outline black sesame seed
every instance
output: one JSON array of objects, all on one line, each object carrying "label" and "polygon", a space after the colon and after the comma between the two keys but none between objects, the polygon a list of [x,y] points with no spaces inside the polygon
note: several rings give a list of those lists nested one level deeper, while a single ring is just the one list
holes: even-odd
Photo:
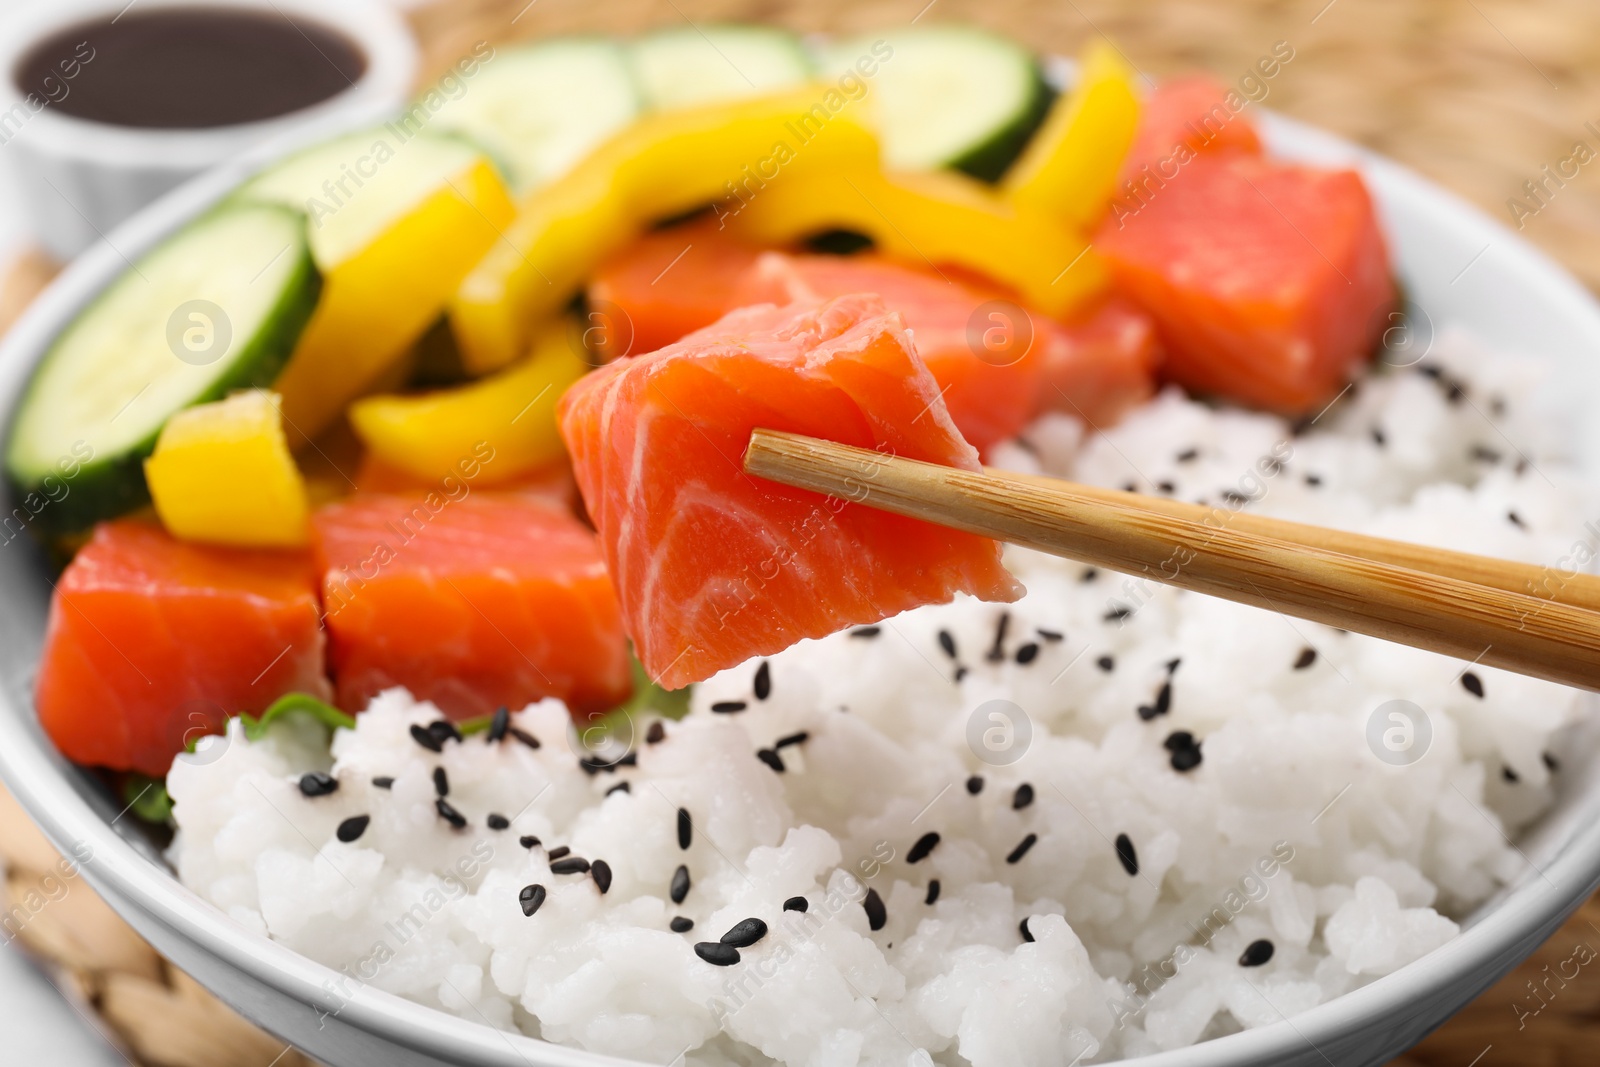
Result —
[{"label": "black sesame seed", "polygon": [[931,906],[937,901],[940,895],[941,888],[941,884],[938,879],[934,879],[929,882],[925,899],[925,904]]},{"label": "black sesame seed", "polygon": [[428,732],[442,745],[448,741],[462,741],[462,736],[458,728],[452,723],[447,720],[438,720],[427,725]]},{"label": "black sesame seed", "polygon": [[370,823],[370,815],[357,815],[346,819],[340,823],[336,831],[337,840],[346,843],[353,842],[361,837]]},{"label": "black sesame seed", "polygon": [[303,774],[299,781],[299,789],[305,797],[318,797],[327,795],[336,791],[339,786],[338,781],[330,775],[320,772],[311,772]]},{"label": "black sesame seed", "polygon": [[1300,651],[1293,665],[1293,669],[1298,671],[1310,668],[1315,662],[1317,658],[1317,654],[1314,648],[1307,646]]},{"label": "black sesame seed", "polygon": [[515,726],[508,726],[508,734],[523,744],[532,749],[541,749],[541,743],[537,737]]},{"label": "black sesame seed", "polygon": [[590,866],[589,872],[601,894],[605,894],[611,886],[613,878],[613,873],[608,863],[601,859],[596,859]]},{"label": "black sesame seed", "polygon": [[970,672],[966,666],[959,666],[954,674],[954,681],[959,682]]},{"label": "black sesame seed", "polygon": [[570,854],[571,850],[570,846],[563,845],[547,851],[547,860],[558,860]]},{"label": "black sesame seed", "polygon": [[604,795],[608,796],[618,792],[627,793],[631,793],[631,787],[630,783],[626,781],[622,781],[606,789]]},{"label": "black sesame seed", "polygon": [[805,731],[800,731],[793,734],[787,735],[777,740],[774,744],[774,748],[780,750],[784,748],[802,744],[809,739],[809,732]]},{"label": "black sesame seed", "polygon": [[721,943],[738,948],[746,948],[761,940],[768,932],[768,925],[760,918],[750,917],[737,923],[720,938]]},{"label": "black sesame seed", "polygon": [[490,813],[485,820],[489,830],[502,831],[509,828],[510,824],[510,820],[501,814],[495,813]]},{"label": "black sesame seed", "polygon": [[947,656],[952,659],[956,658],[957,654],[957,649],[955,641],[952,635],[946,630],[939,630],[937,637],[940,647]]},{"label": "black sesame seed", "polygon": [[432,778],[436,792],[441,797],[448,796],[450,791],[449,784],[448,775],[443,767],[436,767],[432,774]]},{"label": "black sesame seed", "polygon": [[1098,577],[1098,572],[1096,568],[1091,567],[1085,569],[1080,576],[1080,582],[1086,584],[1094,581]]},{"label": "black sesame seed", "polygon": [[1180,463],[1184,463],[1191,462],[1199,457],[1199,449],[1195,447],[1190,447],[1180,452],[1175,456],[1175,460]]},{"label": "black sesame seed", "polygon": [[666,735],[663,723],[659,720],[653,720],[647,730],[645,739],[647,744],[653,745],[659,743],[664,740]]},{"label": "black sesame seed", "polygon": [[438,753],[442,751],[442,744],[428,729],[421,725],[413,724],[409,731],[412,738],[421,746],[433,752]]},{"label": "black sesame seed", "polygon": [[803,913],[807,912],[810,904],[805,896],[794,896],[785,900],[781,909],[786,912],[793,911]]},{"label": "black sesame seed", "polygon": [[730,966],[738,963],[740,959],[740,954],[737,948],[717,942],[699,942],[694,947],[695,953],[704,961],[716,966]]},{"label": "black sesame seed", "polygon": [[1028,917],[1024,917],[1019,924],[1019,930],[1022,938],[1025,943],[1033,943],[1035,939],[1029,928],[1029,921]]},{"label": "black sesame seed", "polygon": [[785,766],[781,757],[774,749],[764,748],[756,752],[757,757],[774,771],[780,773],[784,772]]},{"label": "black sesame seed", "polygon": [[1221,492],[1220,496],[1224,503],[1233,507],[1238,508],[1249,502],[1251,498],[1245,494],[1233,489],[1226,489]]},{"label": "black sesame seed", "polygon": [[870,930],[875,932],[883,928],[887,920],[886,906],[875,888],[869,888],[862,902],[867,917]]},{"label": "black sesame seed", "polygon": [[1172,699],[1172,683],[1168,681],[1163,683],[1157,694],[1154,704],[1141,706],[1137,709],[1140,718],[1145,721],[1149,721],[1161,715],[1169,713]]},{"label": "black sesame seed", "polygon": [[1036,659],[1039,652],[1039,645],[1031,642],[1023,645],[1018,648],[1015,654],[1015,661],[1020,665],[1025,665],[1030,663]]},{"label": "black sesame seed", "polygon": [[1304,476],[1304,481],[1307,486],[1314,488],[1319,487],[1323,484],[1323,480],[1320,475],[1313,473],[1309,473]]},{"label": "black sesame seed", "polygon": [[1451,380],[1448,385],[1444,396],[1448,404],[1455,405],[1466,396],[1466,391],[1463,385],[1458,381]]},{"label": "black sesame seed", "polygon": [[1461,677],[1461,685],[1471,694],[1479,698],[1483,698],[1485,694],[1484,686],[1480,677],[1472,671],[1466,671]]},{"label": "black sesame seed", "polygon": [[990,662],[1000,662],[1005,658],[1004,645],[1010,622],[1010,613],[1002,611],[998,618],[995,636],[991,647],[986,654],[986,659]]},{"label": "black sesame seed", "polygon": [[1119,860],[1129,876],[1136,876],[1139,868],[1136,850],[1130,837],[1125,833],[1119,833],[1115,840],[1115,850]]},{"label": "black sesame seed", "polygon": [[693,920],[683,916],[677,916],[670,920],[669,926],[670,930],[675,933],[684,933],[692,930],[695,924]]},{"label": "black sesame seed", "polygon": [[547,896],[547,890],[543,885],[535,883],[523,887],[519,892],[519,900],[524,917],[531,917],[536,913],[545,901]]},{"label": "black sesame seed", "polygon": [[686,897],[691,887],[690,875],[686,865],[679,865],[674,872],[669,885],[669,896],[674,904],[681,904]]},{"label": "black sesame seed", "polygon": [[877,637],[881,632],[881,628],[877,626],[860,626],[849,631],[849,636],[853,638],[868,639]]},{"label": "black sesame seed", "polygon": [[1195,740],[1193,734],[1188,731],[1179,730],[1173,732],[1164,740],[1163,745],[1168,751],[1173,752],[1195,747]]},{"label": "black sesame seed", "polygon": [[912,846],[905,857],[908,864],[915,864],[926,858],[939,843],[940,839],[939,833],[931,831],[921,836]]},{"label": "black sesame seed", "polygon": [[1468,451],[1469,459],[1480,462],[1495,464],[1501,460],[1502,456],[1497,450],[1481,444],[1476,444]]},{"label": "black sesame seed", "polygon": [[965,786],[968,793],[975,796],[982,792],[984,785],[984,779],[978,775],[973,775],[966,780]]},{"label": "black sesame seed", "polygon": [[524,848],[530,850],[541,845],[541,839],[534,835],[524,835],[519,838],[519,844]]},{"label": "black sesame seed", "polygon": [[1029,832],[1006,857],[1006,862],[1013,865],[1021,861],[1037,841],[1037,835]]},{"label": "black sesame seed", "polygon": [[1175,750],[1170,754],[1170,764],[1175,771],[1182,773],[1189,771],[1200,765],[1202,761],[1202,752],[1200,746],[1196,744],[1191,747]]},{"label": "black sesame seed", "polygon": [[1162,493],[1169,496],[1175,494],[1177,487],[1173,481],[1169,480],[1162,480],[1157,483],[1157,489]]},{"label": "black sesame seed", "polygon": [[1115,666],[1115,661],[1112,655],[1103,655],[1096,660],[1097,667],[1104,672],[1108,673],[1113,671]]},{"label": "black sesame seed", "polygon": [[1133,614],[1133,608],[1123,605],[1116,605],[1107,611],[1103,617],[1103,621],[1108,622],[1121,622],[1125,620]]},{"label": "black sesame seed", "polygon": [[759,701],[767,700],[771,692],[771,679],[769,663],[763,660],[758,667],[755,674],[753,684],[753,691],[755,698]]},{"label": "black sesame seed", "polygon": [[1249,944],[1239,958],[1238,962],[1241,967],[1258,967],[1264,965],[1272,959],[1275,949],[1273,943],[1266,939],[1259,939]]},{"label": "black sesame seed", "polygon": [[1373,427],[1370,432],[1371,438],[1376,446],[1381,448],[1385,446],[1387,440],[1386,435],[1382,429],[1378,427]]},{"label": "black sesame seed", "polygon": [[1181,657],[1176,657],[1166,662],[1165,668],[1169,678],[1173,675],[1182,663]]},{"label": "black sesame seed", "polygon": [[439,816],[447,821],[454,828],[458,830],[465,828],[467,824],[466,818],[462,815],[442,797],[435,799],[436,810]]},{"label": "black sesame seed", "polygon": [[711,704],[711,711],[720,714],[731,714],[744,711],[747,707],[746,701],[720,701]]},{"label": "black sesame seed", "polygon": [[1528,529],[1527,524],[1514,509],[1507,512],[1507,518],[1510,523],[1520,529],[1524,530]]},{"label": "black sesame seed", "polygon": [[1122,491],[1129,493],[1134,493],[1138,490],[1137,482],[1133,480],[1129,480],[1122,484]]},{"label": "black sesame seed", "polygon": [[382,789],[392,789],[395,779],[390,776],[373,777],[371,784],[375,787]]},{"label": "black sesame seed", "polygon": [[581,874],[586,873],[591,869],[591,864],[587,859],[577,856],[567,856],[548,864],[552,874],[562,875],[567,874]]},{"label": "black sesame seed", "polygon": [[1041,639],[1052,643],[1063,641],[1065,636],[1062,632],[1043,628],[1036,628],[1036,632]]},{"label": "black sesame seed", "polygon": [[508,707],[502,705],[493,713],[489,728],[486,734],[486,742],[491,744],[503,742],[510,724]]},{"label": "black sesame seed", "polygon": [[1520,781],[1520,777],[1514,769],[1508,765],[1502,766],[1502,777],[1505,782],[1509,784],[1516,784]]},{"label": "black sesame seed", "polygon": [[1541,754],[1542,761],[1547,770],[1551,772],[1555,772],[1559,770],[1559,763],[1555,757],[1546,752]]},{"label": "black sesame seed", "polygon": [[1420,363],[1416,365],[1416,373],[1437,381],[1443,379],[1443,369],[1436,364],[1428,363]]},{"label": "black sesame seed", "polygon": [[686,808],[680,807],[677,811],[676,824],[678,842],[681,850],[686,850],[691,846],[693,825],[691,815]]},{"label": "black sesame seed", "polygon": [[1012,805],[1013,810],[1021,810],[1031,805],[1035,798],[1035,792],[1030,783],[1022,783],[1017,788],[1013,796]]}]

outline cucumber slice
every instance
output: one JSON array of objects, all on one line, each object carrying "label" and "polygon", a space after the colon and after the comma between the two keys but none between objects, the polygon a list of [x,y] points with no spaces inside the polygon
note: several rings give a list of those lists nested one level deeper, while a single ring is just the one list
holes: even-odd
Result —
[{"label": "cucumber slice", "polygon": [[970,27],[934,24],[863,34],[828,46],[822,75],[856,69],[859,61],[877,70],[863,79],[878,120],[885,164],[891,168],[908,170],[957,169],[986,181],[995,181],[1020,151],[1045,114],[1052,95],[1036,57],[1010,40]]},{"label": "cucumber slice", "polygon": [[803,83],[812,77],[813,65],[801,42],[792,34],[776,28],[735,25],[675,28],[644,35],[632,44],[629,55],[646,106],[657,109],[675,108],[759,94]]},{"label": "cucumber slice", "polygon": [[68,534],[136,507],[150,499],[141,468],[168,416],[185,407],[217,399],[236,389],[270,385],[288,358],[315,305],[322,281],[311,256],[303,215],[275,205],[231,205],[203,216],[150,252],[116,280],[57,337],[41,361],[18,408],[7,449],[6,470],[16,494],[47,532]]},{"label": "cucumber slice", "polygon": [[426,94],[407,116],[431,111],[429,130],[461,132],[484,146],[496,161],[514,192],[522,193],[542,185],[565,172],[608,135],[633,120],[640,110],[639,96],[622,47],[604,38],[573,37],[502,50],[476,72],[456,99],[435,98],[435,93]]},{"label": "cucumber slice", "polygon": [[305,213],[313,255],[324,274],[363,249],[402,216],[485,156],[483,149],[462,138],[426,132],[409,132],[400,126],[404,118],[386,126],[343,136],[297,153],[257,175],[233,194],[236,201],[280,204]]}]

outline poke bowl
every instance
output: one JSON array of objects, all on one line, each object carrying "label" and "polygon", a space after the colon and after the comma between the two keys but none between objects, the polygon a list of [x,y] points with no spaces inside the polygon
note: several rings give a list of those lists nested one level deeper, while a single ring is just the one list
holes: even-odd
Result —
[{"label": "poke bowl", "polygon": [[[1015,244],[957,214],[928,223],[897,215],[895,175],[850,170],[848,137],[813,146],[826,166],[776,159],[765,141],[844,82],[798,91],[843,46],[863,98],[892,94],[893,62],[951,64],[951,48],[997,84],[1015,47],[963,29],[828,45],[730,26],[725,48],[788,75],[724,100],[675,67],[685,36],[635,52],[587,39],[476,56],[481,76],[524,89],[552,62],[570,79],[639,64],[628,92],[585,93],[585,122],[610,110],[611,139],[496,142],[471,109],[428,132],[397,123],[323,144],[280,144],[192,181],[120,228],[55,281],[0,346],[11,489],[0,776],[81,876],[163,954],[261,1027],[327,1064],[926,1063],[1372,1064],[1409,1047],[1528,955],[1600,884],[1600,781],[1591,698],[1559,687],[1024,552],[861,519],[720,468],[730,439],[772,421],[958,465],[989,465],[1290,516],[1545,564],[1553,591],[1597,553],[1586,518],[1600,466],[1600,437],[1573,414],[1600,396],[1600,307],[1557,265],[1447,192],[1338,139],[1257,108],[1198,146],[1092,225],[1133,312],[1157,319],[1164,368],[1133,398],[1098,373],[1050,380],[1063,401],[1018,403],[993,377],[963,397],[947,350],[1011,375],[1097,303],[1073,225]],[[1238,174],[1288,231],[1252,238],[1348,318],[1317,319],[1310,346],[1361,343],[1287,401],[1281,365],[1226,381],[1190,336],[1217,321],[1172,313],[1170,287],[1209,281],[1127,263],[1188,248],[1113,236],[1193,226],[1222,201],[1184,199],[1220,174]],[[1064,65],[1032,60],[1008,101],[955,145],[883,133],[901,168],[949,166],[979,178],[904,179],[907,194],[969,208],[970,181],[1001,182],[1052,132],[1070,141]],[[571,175],[663,152],[647,183],[697,165],[673,138],[707,136],[707,115],[757,130],[704,169],[726,193],[707,214],[651,207],[620,236]],[[1306,228],[1292,177],[1350,171],[1370,199],[1369,244]],[[567,209],[615,259],[529,242],[521,220]],[[880,437],[782,405],[800,392],[819,409],[846,397],[888,427]],[[865,400],[844,370],[819,386],[808,368],[870,360],[891,382]],[[655,585],[662,559],[717,586],[711,606]],[[733,283],[701,259],[729,228],[752,246]],[[1122,78],[1105,53],[1086,57],[1079,88]],[[866,208],[839,209],[837,175],[869,186]],[[199,588],[227,609],[147,608]],[[336,183],[364,159],[390,190]],[[1041,246],[1062,253],[1034,289],[1027,260]],[[953,330],[928,308],[949,289],[961,293]],[[95,417],[102,433],[82,455],[71,419]],[[577,468],[577,487],[538,462],[553,451]],[[512,291],[539,313],[491,314]],[[161,706],[156,729],[122,709]],[[1382,290],[1355,307],[1341,287]],[[348,348],[371,363],[327,366]]]}]

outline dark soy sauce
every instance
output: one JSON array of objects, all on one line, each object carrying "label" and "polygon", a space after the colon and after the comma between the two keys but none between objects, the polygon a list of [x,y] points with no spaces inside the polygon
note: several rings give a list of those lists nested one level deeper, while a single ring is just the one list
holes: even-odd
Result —
[{"label": "dark soy sauce", "polygon": [[59,112],[102,123],[141,128],[207,128],[274,118],[319,103],[350,87],[366,71],[367,59],[355,43],[319,22],[300,15],[234,8],[168,7],[141,11],[134,7],[118,17],[89,20],[67,28],[39,42],[20,61],[12,74],[19,91],[33,94]]}]

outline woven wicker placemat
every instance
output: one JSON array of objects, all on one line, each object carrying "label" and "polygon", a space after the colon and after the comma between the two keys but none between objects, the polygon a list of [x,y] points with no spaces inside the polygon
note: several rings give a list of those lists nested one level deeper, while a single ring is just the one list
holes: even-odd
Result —
[{"label": "woven wicker placemat", "polygon": [[[479,41],[496,42],[577,30],[626,32],[653,26],[740,20],[772,22],[808,31],[862,30],[920,20],[965,20],[1009,33],[1039,49],[1069,54],[1098,33],[1110,37],[1137,68],[1153,77],[1201,67],[1233,83],[1278,42],[1287,42],[1295,56],[1268,85],[1266,105],[1333,130],[1401,160],[1509,223],[1600,290],[1600,173],[1600,165],[1564,166],[1581,142],[1600,159],[1600,2],[1585,0],[986,0],[440,0],[413,13],[429,77]],[[0,792],[0,859],[5,860],[4,911],[27,916],[13,933],[55,973],[67,994],[135,1063],[147,1067],[309,1067],[309,1060],[241,1020],[147,946],[77,878],[61,879],[57,856],[13,802]],[[1600,904],[1593,898],[1531,958],[1397,1063],[1414,1067],[1576,1067],[1600,1060]],[[0,332],[54,274],[56,265],[30,252],[0,276]]]}]

